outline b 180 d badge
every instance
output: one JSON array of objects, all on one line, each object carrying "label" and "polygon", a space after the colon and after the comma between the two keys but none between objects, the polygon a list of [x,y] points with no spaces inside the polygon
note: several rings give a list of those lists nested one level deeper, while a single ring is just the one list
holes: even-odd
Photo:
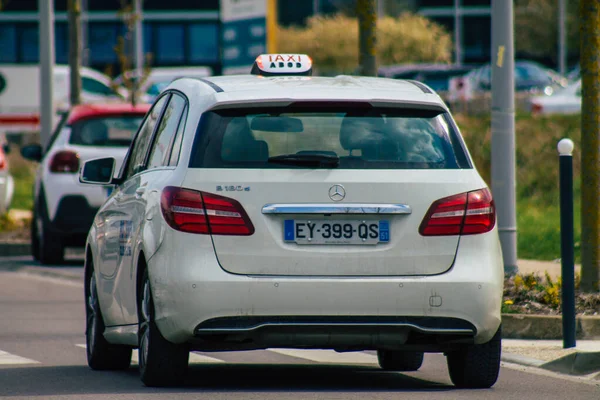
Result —
[{"label": "b 180 d badge", "polygon": [[229,192],[238,191],[249,191],[252,189],[248,186],[238,186],[230,185],[222,186],[220,185],[216,187],[216,191],[220,192],[225,191]]}]

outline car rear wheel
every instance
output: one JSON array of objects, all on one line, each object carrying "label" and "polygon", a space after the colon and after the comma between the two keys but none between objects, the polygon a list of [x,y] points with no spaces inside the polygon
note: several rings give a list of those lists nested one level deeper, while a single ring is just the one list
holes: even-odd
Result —
[{"label": "car rear wheel", "polygon": [[40,257],[39,241],[38,234],[38,218],[37,218],[35,209],[34,207],[32,222],[30,226],[31,248],[32,255],[35,261],[39,261]]},{"label": "car rear wheel", "polygon": [[98,299],[98,294],[96,285],[96,281],[93,270],[91,270],[86,292],[86,348],[88,364],[93,370],[123,370],[129,368],[131,361],[132,350],[130,347],[113,345],[107,342],[103,335],[105,327]]},{"label": "car rear wheel", "polygon": [[147,386],[159,387],[179,385],[183,383],[188,366],[189,348],[185,345],[171,343],[163,337],[154,321],[155,312],[147,268],[143,275],[138,304],[139,304],[139,364],[141,381]]},{"label": "car rear wheel", "polygon": [[[39,260],[43,265],[54,264],[59,264],[63,262],[64,258],[64,247],[60,235],[50,230],[50,223],[48,218],[46,205],[43,194],[38,202],[38,208],[35,213],[36,218],[33,223],[36,225],[36,234]],[[32,247],[35,245],[32,238]]]},{"label": "car rear wheel", "polygon": [[408,351],[398,351],[378,350],[377,352],[379,365],[382,369],[390,371],[417,371],[422,365],[424,356],[424,352]]},{"label": "car rear wheel", "polygon": [[454,351],[447,354],[447,361],[450,377],[455,386],[463,388],[491,388],[496,382],[499,374],[501,357],[501,327],[489,342],[482,344],[469,346],[458,351]]}]

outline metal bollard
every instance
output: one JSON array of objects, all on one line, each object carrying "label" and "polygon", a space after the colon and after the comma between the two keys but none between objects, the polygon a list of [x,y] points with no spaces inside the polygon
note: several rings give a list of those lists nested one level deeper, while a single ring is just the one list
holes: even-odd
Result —
[{"label": "metal bollard", "polygon": [[561,292],[562,306],[563,348],[571,348],[576,346],[576,322],[575,299],[574,252],[573,182],[573,171],[572,154],[574,147],[573,141],[569,139],[561,139],[558,144],[559,159],[560,201],[561,251],[561,262],[562,288]]}]

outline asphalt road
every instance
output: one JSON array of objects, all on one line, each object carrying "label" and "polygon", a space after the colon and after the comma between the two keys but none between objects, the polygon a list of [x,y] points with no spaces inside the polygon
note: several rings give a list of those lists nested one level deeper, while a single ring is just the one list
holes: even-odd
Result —
[{"label": "asphalt road", "polygon": [[231,353],[192,353],[189,373],[184,387],[169,389],[147,388],[140,382],[136,363],[126,372],[96,372],[87,367],[85,354],[83,286],[78,280],[65,280],[39,275],[39,271],[66,272],[75,276],[81,272],[80,261],[73,261],[63,268],[43,268],[26,259],[0,259],[0,397],[12,399],[23,398],[52,399],[279,399],[433,399],[561,399],[600,399],[600,384],[526,367],[504,364],[497,384],[491,390],[456,390],[449,379],[444,356],[427,354],[421,371],[405,374],[382,372],[375,364],[375,356],[369,353],[338,353],[327,351],[272,350]]}]

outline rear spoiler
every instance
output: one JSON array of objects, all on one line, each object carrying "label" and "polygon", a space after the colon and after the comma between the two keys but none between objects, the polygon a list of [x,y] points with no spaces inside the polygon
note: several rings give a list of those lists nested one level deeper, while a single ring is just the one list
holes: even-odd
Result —
[{"label": "rear spoiler", "polygon": [[301,100],[300,99],[271,99],[259,100],[251,99],[227,100],[219,102],[209,109],[208,111],[227,109],[244,108],[281,107],[287,107],[295,105],[317,106],[321,103],[324,104],[339,105],[349,103],[356,106],[363,105],[369,105],[375,108],[392,108],[410,110],[436,111],[440,113],[448,112],[448,108],[443,104],[435,102],[411,101],[404,100],[400,101],[378,99],[366,100],[335,99]]}]

